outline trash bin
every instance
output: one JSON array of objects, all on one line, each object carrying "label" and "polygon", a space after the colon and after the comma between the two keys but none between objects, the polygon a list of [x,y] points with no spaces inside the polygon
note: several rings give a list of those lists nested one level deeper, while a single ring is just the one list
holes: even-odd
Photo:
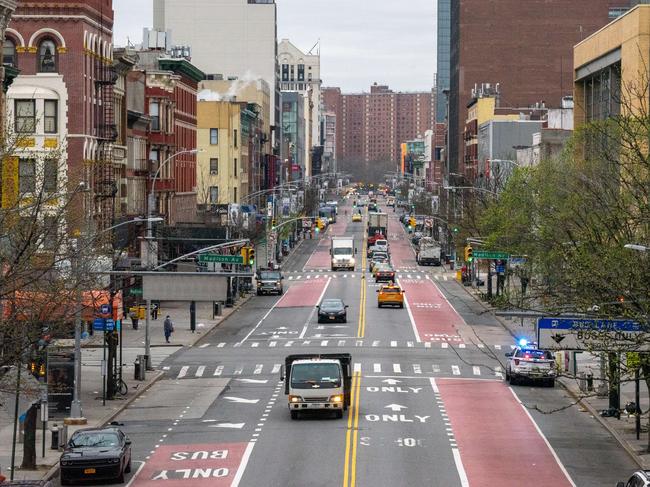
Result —
[{"label": "trash bin", "polygon": [[454,270],[454,265],[456,263],[452,260],[450,260],[449,263],[449,268],[450,270]]},{"label": "trash bin", "polygon": [[51,444],[50,448],[53,450],[58,450],[59,444],[59,429],[58,425],[54,424],[53,424],[51,428]]},{"label": "trash bin", "polygon": [[219,301],[214,303],[215,308],[214,312],[215,316],[222,316],[223,312],[223,302]]},{"label": "trash bin", "polygon": [[586,376],[585,372],[580,372],[578,375],[578,383],[580,391],[585,392],[587,391],[587,383]]},{"label": "trash bin", "polygon": [[146,365],[145,360],[145,355],[138,355],[134,363],[134,380],[143,381],[145,380]]}]

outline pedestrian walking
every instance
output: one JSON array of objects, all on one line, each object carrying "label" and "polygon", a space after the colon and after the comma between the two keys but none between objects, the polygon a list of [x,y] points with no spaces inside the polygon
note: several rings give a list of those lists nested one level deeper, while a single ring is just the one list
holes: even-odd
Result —
[{"label": "pedestrian walking", "polygon": [[164,322],[164,333],[166,341],[166,343],[170,343],[170,339],[171,335],[174,331],[174,328],[173,323],[169,315],[167,315]]},{"label": "pedestrian walking", "polygon": [[138,330],[138,326],[139,318],[137,311],[137,308],[133,307],[129,312],[129,316],[132,321],[132,327],[134,330]]},{"label": "pedestrian walking", "polygon": [[159,307],[157,303],[152,303],[151,312],[151,316],[153,320],[157,320],[159,311]]}]

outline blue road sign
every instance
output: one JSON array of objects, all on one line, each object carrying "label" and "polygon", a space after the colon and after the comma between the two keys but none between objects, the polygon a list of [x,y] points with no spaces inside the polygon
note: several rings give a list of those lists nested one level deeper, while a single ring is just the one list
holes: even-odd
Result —
[{"label": "blue road sign", "polygon": [[102,304],[100,308],[101,315],[102,314],[110,314],[112,310],[110,304]]},{"label": "blue road sign", "polygon": [[104,318],[95,318],[93,322],[93,330],[98,331],[102,331],[104,330],[105,320]]},{"label": "blue road sign", "polygon": [[595,319],[579,317],[550,317],[538,319],[538,343],[540,348],[552,350],[622,351],[650,351],[650,329],[647,324],[642,324],[632,320],[616,319]]},{"label": "blue road sign", "polygon": [[616,319],[610,320],[573,317],[565,317],[563,318],[540,318],[538,321],[538,329],[545,329],[571,330],[610,331],[621,331],[634,332],[645,331],[640,323],[630,320]]},{"label": "blue road sign", "polygon": [[108,331],[113,331],[115,327],[115,324],[113,320],[111,319],[106,319],[105,322],[105,330]]}]

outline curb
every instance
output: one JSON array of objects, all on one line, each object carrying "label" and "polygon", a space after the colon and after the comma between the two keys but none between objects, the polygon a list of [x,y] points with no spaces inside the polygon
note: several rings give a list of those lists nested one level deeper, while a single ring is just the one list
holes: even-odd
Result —
[{"label": "curb", "polygon": [[[148,390],[164,376],[164,372],[158,371],[151,381],[142,388],[143,389],[138,388],[138,392],[121,404],[121,406],[100,420],[99,427],[104,427],[127,408],[139,397]],[[52,480],[57,474],[59,469],[58,462],[54,464],[42,478],[42,480]]]},{"label": "curb", "polygon": [[217,328],[227,321],[242,307],[246,304],[252,299],[252,295],[248,295],[233,307],[231,312],[221,320],[209,329],[199,336],[192,342],[181,346],[191,348],[195,345],[200,341],[208,336],[210,332]]},{"label": "curb", "polygon": [[622,437],[620,435],[605,419],[601,417],[599,413],[586,399],[581,397],[571,388],[561,380],[556,381],[563,387],[565,391],[591,414],[611,435],[623,448],[632,459],[642,469],[646,469],[646,464],[629,442]]},{"label": "curb", "polygon": [[[479,304],[487,311],[492,313],[496,310],[494,308],[488,305],[478,298],[475,294],[471,292],[464,286],[460,284],[454,279],[454,283],[455,282],[469,295]],[[510,329],[508,325],[504,323],[500,317],[494,315],[494,317],[499,324],[514,338],[516,338],[516,336],[512,330]]]}]

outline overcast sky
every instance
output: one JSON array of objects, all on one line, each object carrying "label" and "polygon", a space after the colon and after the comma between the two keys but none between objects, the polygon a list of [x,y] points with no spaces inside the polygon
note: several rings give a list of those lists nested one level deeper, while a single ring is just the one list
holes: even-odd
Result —
[{"label": "overcast sky", "polygon": [[[435,71],[436,9],[434,0],[310,0],[275,0],[278,4],[278,40],[287,38],[304,51],[308,51],[320,38],[321,46],[321,74],[325,86],[340,86],[345,92],[367,90],[373,82],[384,83],[397,90],[426,90],[431,88]],[[143,27],[152,27],[152,0],[114,0],[116,45],[125,45],[128,36],[134,44],[141,43]]]}]

